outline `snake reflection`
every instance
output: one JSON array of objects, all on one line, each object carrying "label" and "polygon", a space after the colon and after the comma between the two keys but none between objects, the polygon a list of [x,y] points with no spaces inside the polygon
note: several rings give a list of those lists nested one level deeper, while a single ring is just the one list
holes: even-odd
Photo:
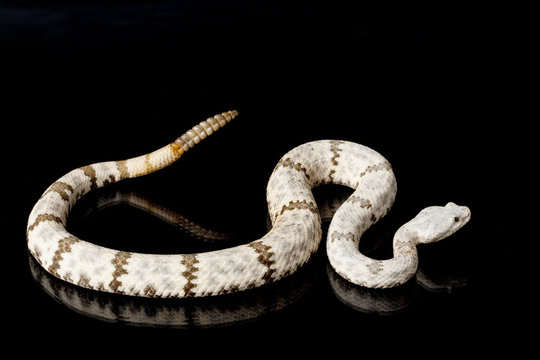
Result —
[{"label": "snake reflection", "polygon": [[[86,316],[104,321],[142,326],[182,328],[227,326],[253,321],[261,317],[281,310],[297,301],[309,292],[318,275],[320,266],[312,261],[294,274],[273,284],[241,293],[201,299],[153,299],[121,296],[80,288],[52,276],[42,269],[33,258],[29,256],[30,269],[33,278],[47,294],[72,310]],[[369,289],[355,285],[343,280],[327,263],[326,270],[329,284],[333,292],[340,301],[351,308],[364,313],[384,315],[400,313],[412,305],[422,289],[432,292],[451,292],[466,285],[466,279],[448,274],[441,278],[431,277],[427,271],[420,267],[414,280],[394,289]],[[121,204],[143,210],[165,222],[177,227],[202,242],[213,244],[226,244],[235,240],[235,235],[209,229],[192,221],[177,211],[152,200],[138,192],[112,188],[97,192],[94,196],[84,203],[79,216],[82,221],[89,215],[109,207]],[[317,199],[323,223],[328,224],[334,213],[350,194],[348,189],[332,187],[331,191],[321,190]],[[375,238],[366,253],[376,250],[390,236],[382,234]]]}]

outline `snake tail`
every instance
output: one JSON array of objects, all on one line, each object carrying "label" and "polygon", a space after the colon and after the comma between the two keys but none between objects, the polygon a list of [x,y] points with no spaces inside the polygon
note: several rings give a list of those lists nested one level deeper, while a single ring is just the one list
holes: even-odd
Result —
[{"label": "snake tail", "polygon": [[238,111],[232,110],[213,116],[193,127],[177,139],[176,139],[174,143],[185,152],[192,148],[201,141],[223,127],[238,115]]},{"label": "snake tail", "polygon": [[163,147],[150,153],[137,157],[119,162],[120,166],[124,165],[129,171],[125,172],[126,176],[132,178],[142,176],[162,169],[170,165],[176,161],[187,151],[218,130],[223,127],[238,115],[238,111],[234,110],[221,113],[207,119],[194,126],[174,141]]}]

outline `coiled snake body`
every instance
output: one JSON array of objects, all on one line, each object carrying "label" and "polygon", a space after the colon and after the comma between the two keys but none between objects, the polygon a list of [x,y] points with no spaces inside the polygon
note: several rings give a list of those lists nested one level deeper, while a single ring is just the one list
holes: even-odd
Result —
[{"label": "coiled snake body", "polygon": [[387,260],[374,260],[363,255],[357,250],[361,234],[390,210],[396,193],[396,182],[390,165],[380,154],[364,146],[346,141],[326,140],[310,142],[299,146],[285,154],[275,167],[267,186],[268,209],[273,228],[262,238],[246,244],[220,250],[193,254],[160,255],[119,251],[96,245],[73,236],[65,228],[69,211],[75,202],[89,191],[123,179],[145,175],[172,164],[184,153],[237,116],[237,111],[229,111],[203,121],[167,146],[145,155],[121,161],[101,162],[75,169],[54,182],[42,195],[30,213],[27,230],[27,244],[30,252],[42,267],[55,276],[74,284],[91,289],[128,295],[152,297],[191,297],[217,295],[240,291],[270,283],[291,274],[308,261],[319,246],[322,235],[320,216],[311,189],[322,184],[333,183],[352,187],[355,191],[336,212],[328,228],[327,252],[331,266],[345,279],[365,287],[384,288],[399,285],[411,278],[416,271],[418,262],[416,244],[438,241],[452,234],[469,220],[471,211],[467,208],[450,203],[444,207],[429,207],[397,231],[393,241],[394,257]]}]

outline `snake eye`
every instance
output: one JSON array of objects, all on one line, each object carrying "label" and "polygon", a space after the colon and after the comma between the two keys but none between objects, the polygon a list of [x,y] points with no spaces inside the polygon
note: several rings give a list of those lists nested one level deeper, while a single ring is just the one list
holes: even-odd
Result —
[{"label": "snake eye", "polygon": [[460,218],[456,216],[455,218],[454,216],[454,221],[457,222],[461,221],[460,220]]}]

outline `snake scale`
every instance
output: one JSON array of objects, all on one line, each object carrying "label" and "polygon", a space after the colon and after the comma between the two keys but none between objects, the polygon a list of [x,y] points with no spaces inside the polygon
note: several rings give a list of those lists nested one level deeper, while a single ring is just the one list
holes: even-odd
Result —
[{"label": "snake scale", "polygon": [[326,247],[329,262],[339,275],[352,283],[371,288],[386,288],[403,284],[415,274],[418,264],[417,244],[437,241],[454,233],[470,220],[470,209],[449,202],[446,206],[425,208],[413,219],[397,230],[393,242],[393,258],[385,260],[374,260],[360,253],[358,247],[361,235],[388,212],[392,205],[396,194],[396,182],[390,163],[373,149],[351,142],[334,140],[313,141],[296,147],[283,156],[272,172],[267,187],[267,205],[272,224],[271,230],[261,238],[248,243],[220,250],[189,254],[148,254],[114,250],[79,239],[66,230],[68,214],[75,202],[90,191],[124,179],[146,175],[170,165],[201,141],[224,126],[238,115],[238,111],[228,111],[203,121],[169,144],[153,152],[126,160],[101,162],[74,169],[57,180],[41,196],[30,213],[27,228],[27,244],[29,251],[41,266],[51,274],[66,281],[89,289],[135,296],[154,297],[196,297],[226,294],[261,286],[278,280],[294,272],[309,260],[318,248],[322,237],[321,218],[311,189],[322,184],[338,184],[352,187],[354,191],[335,213],[329,226]]}]

